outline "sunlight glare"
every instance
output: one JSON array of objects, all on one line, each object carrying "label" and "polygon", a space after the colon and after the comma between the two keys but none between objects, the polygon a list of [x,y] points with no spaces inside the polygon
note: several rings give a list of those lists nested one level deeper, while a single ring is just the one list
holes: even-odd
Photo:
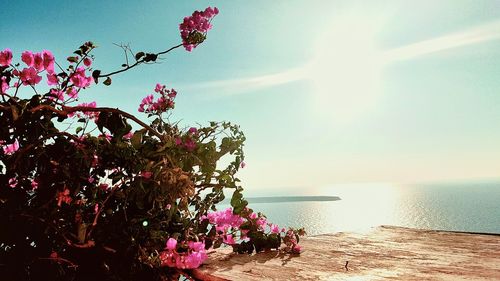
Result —
[{"label": "sunlight glare", "polygon": [[314,102],[313,111],[319,114],[328,121],[340,122],[350,120],[372,107],[380,92],[381,73],[382,67],[381,54],[376,45],[375,35],[377,31],[372,22],[357,16],[341,18],[332,23],[328,31],[322,35],[315,49],[315,56],[306,67],[306,77],[313,83],[314,91]]}]

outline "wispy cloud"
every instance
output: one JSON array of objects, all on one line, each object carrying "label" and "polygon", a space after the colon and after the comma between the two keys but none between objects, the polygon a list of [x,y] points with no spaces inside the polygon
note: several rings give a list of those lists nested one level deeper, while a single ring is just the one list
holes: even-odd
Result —
[{"label": "wispy cloud", "polygon": [[386,51],[384,59],[388,61],[413,59],[419,56],[464,46],[493,40],[500,39],[500,21],[493,22],[476,27],[463,31],[446,35],[436,38],[415,43]]},{"label": "wispy cloud", "polygon": [[245,78],[213,81],[204,82],[193,85],[188,85],[184,87],[184,90],[213,89],[217,89],[217,95],[220,96],[230,95],[253,91],[259,89],[277,85],[284,84],[295,81],[300,80],[304,78],[304,68],[300,67],[301,68],[295,68],[276,73],[259,76]]},{"label": "wispy cloud", "polygon": [[[384,64],[396,61],[413,59],[428,54],[474,44],[500,39],[500,21],[495,21],[468,29],[463,31],[445,35],[436,38],[414,43],[382,52],[382,61]],[[186,90],[196,90],[201,89],[212,91],[216,90],[215,94],[209,96],[223,96],[251,92],[263,88],[284,84],[303,79],[307,79],[314,74],[308,62],[305,65],[276,73],[253,77],[212,81],[204,82],[193,85],[188,85],[183,88]]]}]

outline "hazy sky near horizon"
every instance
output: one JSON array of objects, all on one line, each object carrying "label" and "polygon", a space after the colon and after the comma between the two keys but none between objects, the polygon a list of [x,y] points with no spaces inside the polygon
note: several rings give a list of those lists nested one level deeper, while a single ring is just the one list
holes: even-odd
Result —
[{"label": "hazy sky near horizon", "polygon": [[0,49],[11,48],[17,61],[24,50],[52,50],[61,61],[84,41],[91,40],[97,43],[95,67],[110,71],[119,68],[123,59],[121,50],[112,43],[130,43],[133,50],[159,51],[179,43],[178,24],[194,10],[216,5],[220,10],[206,41],[191,53],[179,49],[169,54],[161,64],[145,66],[115,77],[111,87],[93,87],[80,96],[83,101],[96,100],[99,105],[118,107],[134,113],[142,97],[151,92],[157,82],[177,89],[179,93],[172,120],[181,120],[182,124],[204,124],[213,120],[227,120],[240,124],[247,137],[245,149],[247,165],[239,175],[248,191],[294,187],[316,188],[338,183],[367,182],[408,182],[489,179],[500,178],[500,1],[442,0],[438,1],[269,1],[2,1],[0,13]]}]

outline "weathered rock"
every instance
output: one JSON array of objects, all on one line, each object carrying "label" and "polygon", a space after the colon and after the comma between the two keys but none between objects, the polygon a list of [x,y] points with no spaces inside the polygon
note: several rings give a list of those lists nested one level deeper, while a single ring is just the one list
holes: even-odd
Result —
[{"label": "weathered rock", "polygon": [[252,255],[234,255],[229,248],[221,249],[210,253],[208,262],[196,271],[201,276],[209,276],[232,280],[382,280],[447,280],[451,281],[464,280],[500,280],[500,235],[462,233],[456,232],[421,230],[388,226],[381,226],[366,234],[348,233],[328,234],[308,237],[300,241],[305,251],[299,255],[293,255],[276,252],[269,252]]}]

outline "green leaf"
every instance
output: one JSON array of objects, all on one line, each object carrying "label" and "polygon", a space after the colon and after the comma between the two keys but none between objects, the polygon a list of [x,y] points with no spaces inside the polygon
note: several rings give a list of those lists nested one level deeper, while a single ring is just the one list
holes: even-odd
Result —
[{"label": "green leaf", "polygon": [[68,61],[71,63],[77,63],[79,59],[77,59],[79,58],[75,56],[71,56],[67,58],[67,62]]},{"label": "green leaf", "polygon": [[144,58],[144,62],[152,62],[156,61],[156,60],[158,56],[159,55],[149,53],[147,54],[146,54]]},{"label": "green leaf", "polygon": [[135,58],[136,60],[140,60],[145,54],[144,52],[139,52],[135,54]]},{"label": "green leaf", "polygon": [[240,203],[243,196],[238,188],[237,190],[235,190],[232,196],[231,201],[231,206],[234,207],[238,206]]},{"label": "green leaf", "polygon": [[77,127],[75,131],[76,135],[77,134],[83,130],[83,128],[81,127]]},{"label": "green leaf", "polygon": [[139,130],[141,131],[136,131],[133,135],[130,140],[133,147],[137,149],[141,146],[143,134],[144,134],[144,130]]},{"label": "green leaf", "polygon": [[97,85],[98,82],[98,79],[101,73],[101,70],[95,70],[92,72],[92,76],[94,80],[94,81]]},{"label": "green leaf", "polygon": [[112,81],[110,77],[107,77],[105,81],[102,83],[107,86],[111,85]]}]

